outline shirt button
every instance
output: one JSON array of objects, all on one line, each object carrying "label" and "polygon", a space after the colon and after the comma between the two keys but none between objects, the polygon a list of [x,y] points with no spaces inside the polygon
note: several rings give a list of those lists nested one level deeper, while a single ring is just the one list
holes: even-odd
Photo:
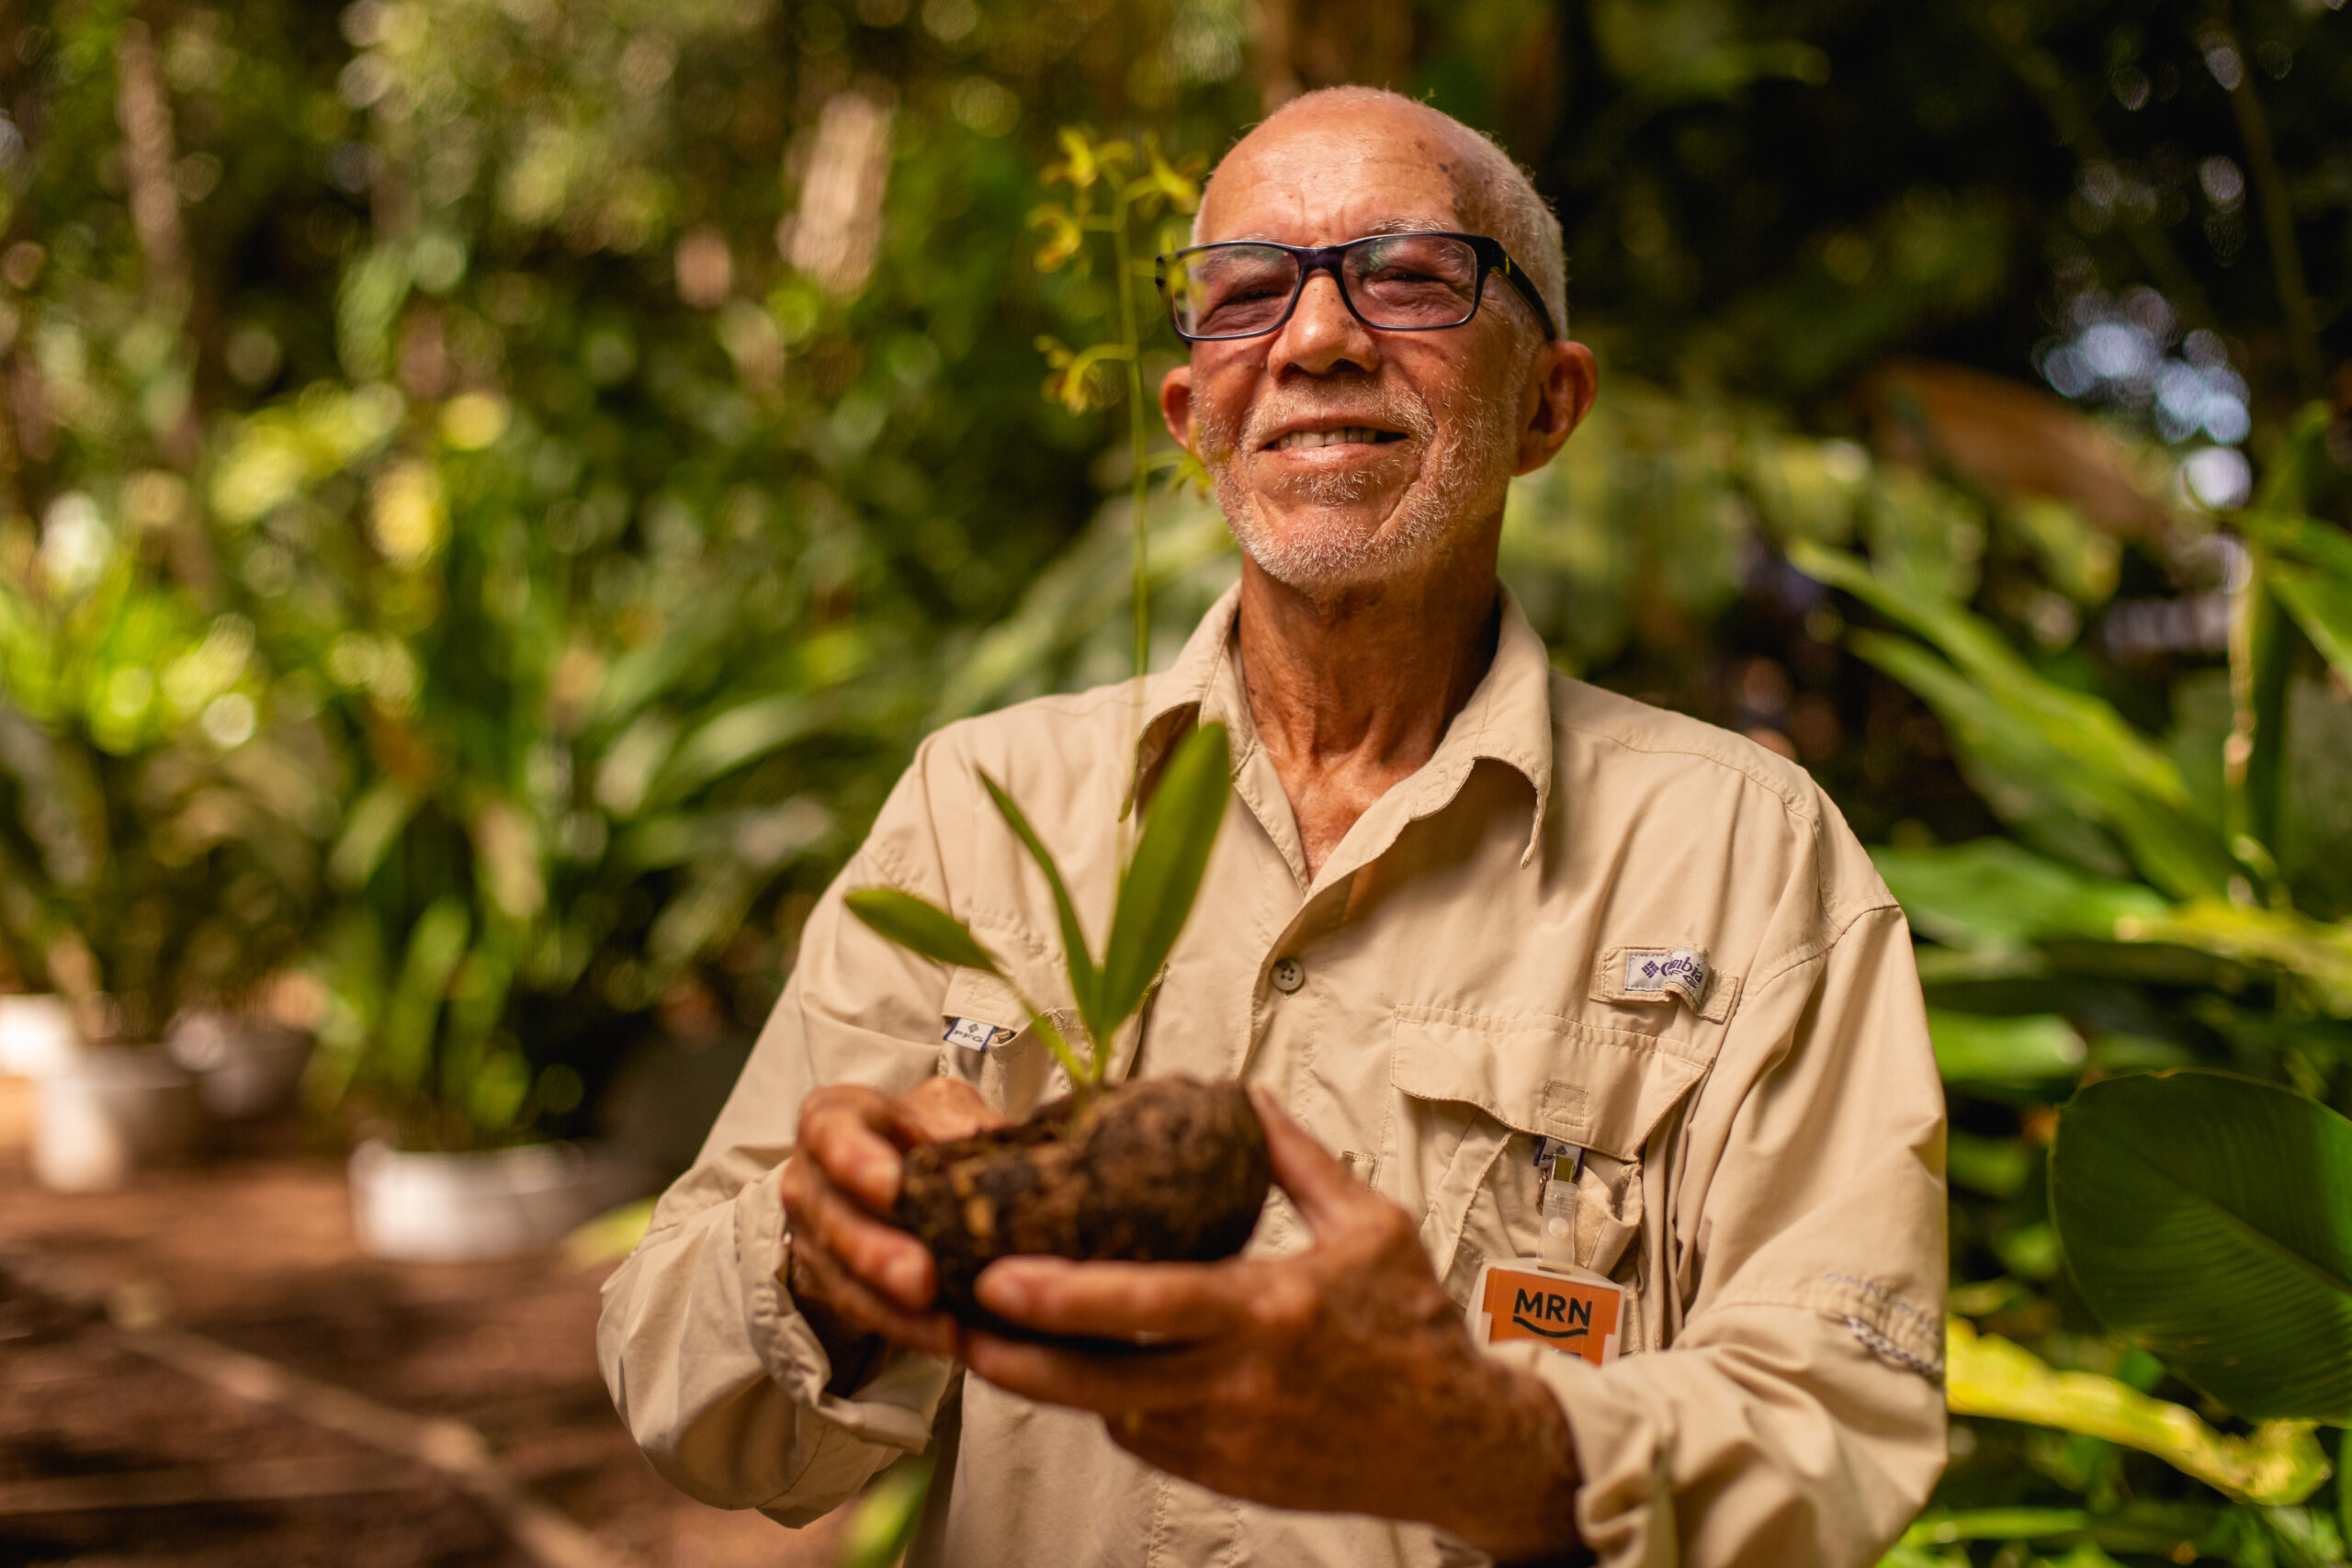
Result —
[{"label": "shirt button", "polygon": [[1276,989],[1286,995],[1296,993],[1305,983],[1304,966],[1295,958],[1285,957],[1275,962],[1271,973],[1272,981]]}]

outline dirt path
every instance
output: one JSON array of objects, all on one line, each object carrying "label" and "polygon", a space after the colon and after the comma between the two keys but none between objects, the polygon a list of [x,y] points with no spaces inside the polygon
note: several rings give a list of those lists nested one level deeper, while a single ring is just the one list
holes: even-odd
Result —
[{"label": "dirt path", "polygon": [[109,1568],[530,1568],[529,1561],[483,1507],[432,1471],[233,1395],[141,1354],[97,1310],[72,1305],[135,1284],[185,1328],[406,1413],[469,1422],[535,1495],[639,1568],[812,1568],[833,1562],[839,1517],[791,1532],[758,1516],[708,1509],[679,1495],[653,1473],[615,1418],[594,1366],[593,1335],[600,1278],[549,1258],[499,1264],[395,1267],[356,1254],[340,1163],[305,1150],[291,1126],[240,1134],[202,1168],[146,1178],[126,1193],[63,1198],[31,1183],[24,1153],[25,1085],[0,1077],[0,1562]]}]

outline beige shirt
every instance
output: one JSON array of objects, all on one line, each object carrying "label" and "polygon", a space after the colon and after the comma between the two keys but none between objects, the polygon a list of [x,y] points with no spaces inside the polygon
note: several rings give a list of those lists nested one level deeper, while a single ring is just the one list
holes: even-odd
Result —
[{"label": "beige shirt", "polygon": [[[1631,1287],[1625,1356],[1603,1368],[1529,1342],[1494,1349],[1544,1379],[1566,1409],[1583,1473],[1575,1522],[1604,1564],[1871,1564],[1921,1505],[1944,1460],[1941,1314],[1946,1267],[1942,1103],[1904,917],[1844,822],[1803,770],[1733,735],[1560,676],[1509,598],[1494,664],[1427,764],[1376,802],[1310,880],[1283,786],[1255,737],[1232,638],[1237,594],[1227,594],[1137,705],[1133,685],[1037,700],[931,736],[807,929],[797,967],[697,1166],[665,1194],[643,1244],[605,1286],[599,1355],[616,1405],[659,1471],[696,1497],[801,1524],[835,1506],[899,1453],[939,1442],[938,1468],[911,1564],[1451,1565],[1486,1560],[1426,1526],[1238,1503],[1146,1468],[1109,1442],[1097,1417],[1016,1399],[935,1359],[893,1351],[847,1399],[827,1393],[828,1359],[777,1277],[785,1254],[778,1178],[808,1090],[849,1080],[895,1092],[953,1073],[1016,1118],[1066,1084],[1028,1032],[978,1052],[943,1038],[952,1019],[1020,1030],[1023,1016],[1001,983],[891,947],[842,911],[843,891],[888,884],[950,907],[1048,1009],[1069,1004],[1049,891],[984,797],[976,767],[1005,782],[1057,857],[1099,942],[1114,886],[1138,715],[1146,774],[1197,715],[1231,727],[1235,791],[1199,901],[1147,1016],[1114,1053],[1131,1071],[1247,1077],[1414,1217],[1437,1275],[1464,1304],[1481,1262],[1538,1253],[1538,1139],[1584,1146],[1576,1260]],[[1709,979],[1697,997],[1646,988],[1637,953],[1702,953]],[[1250,1247],[1262,1256],[1298,1250],[1308,1236],[1277,1193]],[[1380,1432],[1332,1432],[1331,1442],[1380,1443]]]}]

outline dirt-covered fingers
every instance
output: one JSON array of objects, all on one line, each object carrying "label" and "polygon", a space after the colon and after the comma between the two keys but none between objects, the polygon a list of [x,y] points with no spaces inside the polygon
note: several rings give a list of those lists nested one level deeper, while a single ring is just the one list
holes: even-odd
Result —
[{"label": "dirt-covered fingers", "polygon": [[859,1332],[877,1335],[931,1354],[952,1359],[959,1354],[961,1331],[953,1319],[942,1313],[908,1310],[847,1271],[837,1258],[796,1235],[792,1238],[791,1284],[796,1292],[813,1293],[836,1318]]},{"label": "dirt-covered fingers", "polygon": [[896,1102],[899,1129],[910,1142],[942,1142],[965,1137],[1006,1123],[1008,1119],[989,1107],[976,1089],[961,1079],[942,1076],[929,1079]]},{"label": "dirt-covered fingers", "polygon": [[935,1292],[935,1268],[927,1250],[910,1234],[876,1218],[831,1180],[821,1165],[803,1152],[786,1162],[781,1179],[787,1230],[797,1248],[824,1254],[831,1263],[910,1312],[930,1306]]},{"label": "dirt-covered fingers", "polygon": [[876,1213],[888,1213],[897,1200],[904,1165],[898,1135],[909,1116],[902,1103],[869,1087],[834,1084],[813,1090],[802,1105],[796,1143],[799,1157],[812,1161],[829,1181]]},{"label": "dirt-covered fingers", "polygon": [[1267,1140],[1273,1180],[1291,1198],[1309,1229],[1320,1236],[1328,1228],[1362,1209],[1364,1201],[1375,1197],[1349,1169],[1282,1111],[1272,1093],[1260,1085],[1249,1090]]},{"label": "dirt-covered fingers", "polygon": [[1001,1259],[981,1272],[975,1290],[982,1304],[1006,1320],[1046,1333],[1118,1340],[1200,1340],[1246,1325],[1257,1264],[1232,1262],[1215,1264],[1076,1262],[1044,1256]]}]

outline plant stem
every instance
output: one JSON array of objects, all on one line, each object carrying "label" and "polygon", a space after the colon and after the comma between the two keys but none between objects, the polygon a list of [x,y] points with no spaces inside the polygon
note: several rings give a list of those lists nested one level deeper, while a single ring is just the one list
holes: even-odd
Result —
[{"label": "plant stem", "polygon": [[1130,217],[1132,191],[1123,184],[1114,190],[1112,231],[1118,277],[1121,340],[1125,351],[1128,383],[1129,425],[1132,460],[1131,518],[1133,529],[1134,667],[1138,686],[1149,669],[1149,582],[1148,562],[1148,435],[1140,359],[1140,332],[1136,310],[1136,274],[1133,261]]},{"label": "plant stem", "polygon": [[1030,1019],[1032,1028],[1044,1042],[1069,1076],[1075,1091],[1082,1098],[1099,1086],[1107,1054],[1100,1045],[1091,1048],[1088,1061],[1082,1062],[1052,1019],[1023,996],[1021,1001]]},{"label": "plant stem", "polygon": [[2316,397],[2324,380],[2317,323],[2295,235],[2291,201],[2277,161],[2272,137],[2253,79],[2254,63],[2226,19],[2226,6],[2217,4],[2209,39],[2225,45],[2240,60],[2238,81],[2225,89],[2240,133],[2273,265],[2274,277],[2301,396]]}]

